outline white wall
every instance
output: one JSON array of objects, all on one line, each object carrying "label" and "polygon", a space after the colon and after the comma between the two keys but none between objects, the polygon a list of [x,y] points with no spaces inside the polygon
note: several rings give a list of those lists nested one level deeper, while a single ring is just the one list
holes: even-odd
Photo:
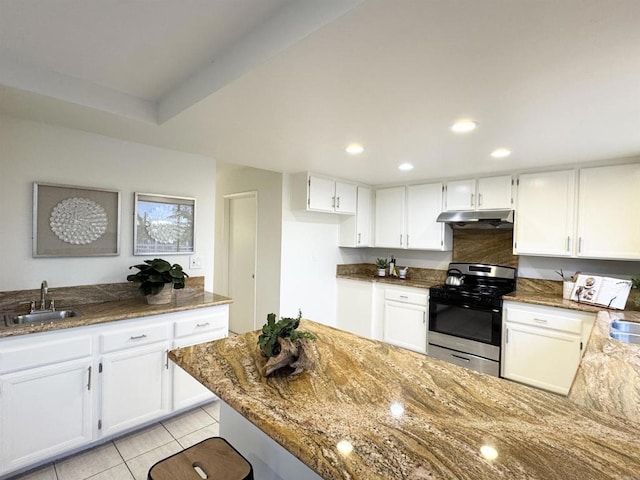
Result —
[{"label": "white wall", "polygon": [[[172,255],[162,256],[172,262],[180,263],[190,275],[206,277],[205,288],[213,291],[215,191],[216,163],[210,158],[157,148],[66,128],[0,116],[0,258],[3,272],[0,276],[0,291],[40,288],[40,282],[46,279],[50,287],[124,282],[130,266],[150,257],[133,256],[133,192],[152,193],[196,197],[196,254],[202,258],[203,269],[189,270],[188,255]],[[47,258],[32,258],[32,194],[34,181],[117,190],[121,191],[120,255],[105,257]]]},{"label": "white wall", "polygon": [[227,256],[225,239],[225,195],[256,191],[258,204],[257,221],[256,303],[256,328],[260,328],[266,321],[266,315],[272,312],[278,314],[280,309],[280,275],[282,216],[282,174],[253,168],[225,168],[218,169],[216,193],[216,238],[214,282],[219,293],[228,294],[228,288],[225,268]]},{"label": "white wall", "polygon": [[314,212],[296,211],[291,209],[290,187],[291,175],[284,175],[282,197],[283,208],[281,270],[280,316],[296,316],[300,308],[303,313],[303,317],[335,327],[337,290],[336,275],[336,265],[343,262],[338,246],[339,222],[339,215]]}]

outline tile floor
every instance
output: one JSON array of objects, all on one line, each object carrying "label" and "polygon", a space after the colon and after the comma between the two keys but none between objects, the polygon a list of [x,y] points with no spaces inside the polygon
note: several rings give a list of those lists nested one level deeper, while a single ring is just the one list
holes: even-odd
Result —
[{"label": "tile floor", "polygon": [[149,468],[158,461],[211,436],[217,436],[219,432],[219,402],[216,401],[119,438],[79,454],[65,458],[22,475],[10,478],[12,480],[146,480]]}]

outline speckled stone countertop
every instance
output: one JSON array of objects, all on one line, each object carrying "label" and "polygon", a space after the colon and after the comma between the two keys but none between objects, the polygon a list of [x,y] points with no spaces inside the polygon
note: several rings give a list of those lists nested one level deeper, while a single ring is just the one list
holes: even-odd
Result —
[{"label": "speckled stone countertop", "polygon": [[[637,425],[598,411],[579,406],[562,397],[472,371],[419,354],[308,321],[303,321],[300,329],[313,331],[318,337],[310,349],[317,360],[314,368],[295,378],[284,377],[264,378],[260,372],[265,361],[256,346],[257,331],[217,341],[171,351],[170,357],[232,407],[326,480],[465,479],[562,479],[637,479],[640,472],[640,438]],[[336,448],[340,441],[351,442],[352,453],[343,454]],[[498,456],[492,460],[485,458],[481,452],[483,446],[492,447]]]},{"label": "speckled stone countertop", "polygon": [[[640,312],[624,312],[602,311],[598,315],[568,397],[572,401],[580,405],[622,417],[637,423],[640,429],[640,345],[625,343],[611,338],[609,334],[612,320],[619,319],[636,322],[640,322]],[[637,477],[640,478],[640,470]]]},{"label": "speckled stone countertop", "polygon": [[132,319],[152,315],[183,311],[231,303],[232,299],[224,296],[196,289],[185,289],[181,291],[176,291],[171,303],[163,305],[149,305],[144,297],[140,296],[132,299],[86,304],[73,305],[73,309],[78,311],[82,316],[42,323],[36,323],[13,326],[5,326],[4,318],[0,318],[0,338],[65,329],[121,320]]}]

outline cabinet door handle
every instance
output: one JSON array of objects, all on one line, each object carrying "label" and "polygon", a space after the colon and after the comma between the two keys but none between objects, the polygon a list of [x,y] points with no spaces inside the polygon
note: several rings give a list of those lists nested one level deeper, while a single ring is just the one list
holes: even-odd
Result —
[{"label": "cabinet door handle", "polygon": [[336,198],[334,195],[332,198],[332,208],[335,208],[336,204]]},{"label": "cabinet door handle", "polygon": [[567,236],[567,245],[566,249],[568,253],[570,250],[570,236]]},{"label": "cabinet door handle", "polygon": [[426,312],[423,312],[423,324],[426,324]]},{"label": "cabinet door handle", "polygon": [[340,197],[338,197],[340,196],[336,197],[336,208],[338,208],[339,210],[340,206]]},{"label": "cabinet door handle", "polygon": [[406,238],[406,245],[408,248],[409,244],[409,236],[407,233]]},{"label": "cabinet door handle", "polygon": [[471,207],[474,207],[474,193],[471,193]]},{"label": "cabinet door handle", "polygon": [[166,357],[165,368],[168,369],[169,367],[169,359],[168,355],[169,351],[168,348],[165,352]]},{"label": "cabinet door handle", "polygon": [[145,338],[148,336],[145,334],[140,334],[142,335],[132,336],[129,338],[132,340],[136,340]]},{"label": "cabinet door handle", "polygon": [[92,366],[89,366],[88,369],[88,378],[87,389],[90,390],[91,390],[91,388]]},{"label": "cabinet door handle", "polygon": [[400,234],[400,246],[404,245],[403,244],[403,236],[404,235]]},{"label": "cabinet door handle", "polygon": [[196,324],[196,328],[205,327],[210,325],[210,323],[208,322],[200,324]]},{"label": "cabinet door handle", "polygon": [[482,193],[478,193],[478,207],[482,206]]},{"label": "cabinet door handle", "polygon": [[357,242],[359,245],[361,242],[361,233],[358,233]]},{"label": "cabinet door handle", "polygon": [[505,344],[507,344],[509,340],[509,332],[508,327],[505,331]]},{"label": "cabinet door handle", "polygon": [[582,237],[579,237],[578,253],[581,253],[582,249]]}]

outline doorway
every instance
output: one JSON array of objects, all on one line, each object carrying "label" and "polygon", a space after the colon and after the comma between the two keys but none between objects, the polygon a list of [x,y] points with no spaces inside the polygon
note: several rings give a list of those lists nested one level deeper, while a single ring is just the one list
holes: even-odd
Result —
[{"label": "doorway", "polygon": [[256,294],[257,230],[257,192],[249,192],[224,196],[225,200],[227,224],[227,293],[234,300],[230,307],[229,329],[235,333],[242,333],[256,329],[255,323],[256,307]]}]

